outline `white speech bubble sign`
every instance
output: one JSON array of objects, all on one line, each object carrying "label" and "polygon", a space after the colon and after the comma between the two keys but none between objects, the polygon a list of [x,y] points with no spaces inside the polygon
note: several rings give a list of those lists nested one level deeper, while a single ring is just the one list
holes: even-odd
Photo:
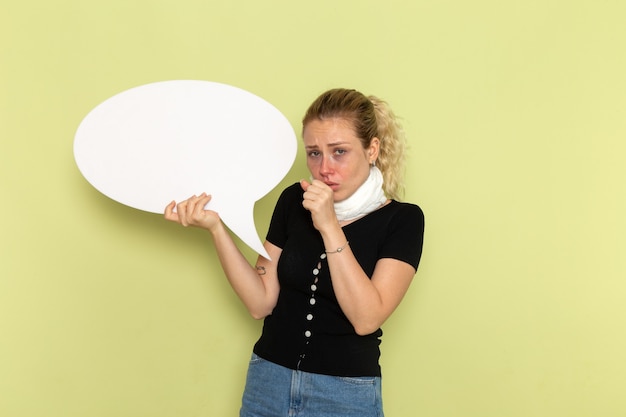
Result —
[{"label": "white speech bubble sign", "polygon": [[120,203],[141,210],[154,213],[163,213],[166,205],[173,200],[181,201],[205,191],[213,196],[206,208],[217,211],[225,224],[246,244],[262,256],[269,258],[258,236],[253,217],[254,204],[276,186],[285,176],[293,164],[297,150],[296,134],[285,116],[271,104],[256,95],[239,88],[215,82],[195,80],[174,80],[154,83],[136,87],[113,96],[94,108],[80,123],[74,139],[74,155],[78,168],[87,181],[103,194]]}]

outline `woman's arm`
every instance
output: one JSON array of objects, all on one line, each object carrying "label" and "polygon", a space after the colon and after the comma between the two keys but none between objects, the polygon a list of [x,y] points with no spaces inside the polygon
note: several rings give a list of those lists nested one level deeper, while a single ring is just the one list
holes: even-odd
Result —
[{"label": "woman's arm", "polygon": [[350,248],[343,230],[336,218],[333,203],[333,191],[322,182],[314,181],[310,184],[304,180],[301,184],[304,191],[303,206],[311,212],[314,225],[323,238],[333,288],[340,307],[359,335],[367,335],[377,330],[398,306],[407,291],[416,271],[413,266],[402,261],[389,258],[380,259],[377,263],[371,280],[364,272]]},{"label": "woman's arm", "polygon": [[[377,330],[393,312],[399,304],[407,291],[416,271],[411,265],[400,260],[384,258],[377,261],[373,275],[370,280],[357,261],[348,245],[344,250],[326,255],[336,297],[343,311],[359,335],[367,335]],[[324,238],[324,242],[337,241],[329,236]]]},{"label": "woman's arm", "polygon": [[203,193],[200,197],[194,196],[178,204],[172,202],[166,207],[164,217],[168,220],[178,223],[186,227],[191,226],[199,227],[207,230],[211,233],[221,265],[229,282],[252,316],[256,319],[264,318],[271,313],[277,302],[279,290],[279,285],[277,275],[277,262],[282,250],[276,246],[266,241],[264,246],[271,260],[259,256],[256,267],[252,267],[236,245],[231,236],[216,212],[203,209],[212,197]]}]

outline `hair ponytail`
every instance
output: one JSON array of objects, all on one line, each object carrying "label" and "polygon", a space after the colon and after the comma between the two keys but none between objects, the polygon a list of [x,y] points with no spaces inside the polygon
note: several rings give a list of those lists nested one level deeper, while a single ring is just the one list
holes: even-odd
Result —
[{"label": "hair ponytail", "polygon": [[368,96],[369,100],[373,103],[376,116],[378,136],[380,143],[379,155],[376,164],[383,174],[384,182],[384,189],[388,197],[399,200],[402,196],[404,192],[404,173],[406,142],[403,128],[387,102],[384,101],[374,96]]}]

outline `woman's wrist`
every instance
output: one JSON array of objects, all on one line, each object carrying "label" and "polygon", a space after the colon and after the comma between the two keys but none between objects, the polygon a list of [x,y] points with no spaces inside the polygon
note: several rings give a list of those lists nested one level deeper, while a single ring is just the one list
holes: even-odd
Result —
[{"label": "woman's wrist", "polygon": [[331,231],[325,232],[321,232],[325,250],[327,253],[331,253],[336,252],[338,248],[343,248],[339,252],[345,249],[347,240],[342,228],[339,225]]},{"label": "woman's wrist", "polygon": [[347,241],[341,246],[340,246],[333,250],[326,249],[325,252],[327,255],[330,254],[340,253],[345,250],[348,246],[349,245],[349,241]]},{"label": "woman's wrist", "polygon": [[222,219],[218,219],[216,223],[211,227],[207,227],[207,229],[211,234],[215,239],[219,234],[226,232],[225,226],[221,220]]}]

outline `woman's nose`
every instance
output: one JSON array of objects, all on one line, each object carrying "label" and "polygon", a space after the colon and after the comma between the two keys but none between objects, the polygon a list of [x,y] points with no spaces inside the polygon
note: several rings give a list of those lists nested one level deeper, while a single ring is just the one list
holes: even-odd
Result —
[{"label": "woman's nose", "polygon": [[320,174],[325,175],[326,175],[332,172],[332,162],[330,157],[323,157],[321,158],[320,169]]}]

